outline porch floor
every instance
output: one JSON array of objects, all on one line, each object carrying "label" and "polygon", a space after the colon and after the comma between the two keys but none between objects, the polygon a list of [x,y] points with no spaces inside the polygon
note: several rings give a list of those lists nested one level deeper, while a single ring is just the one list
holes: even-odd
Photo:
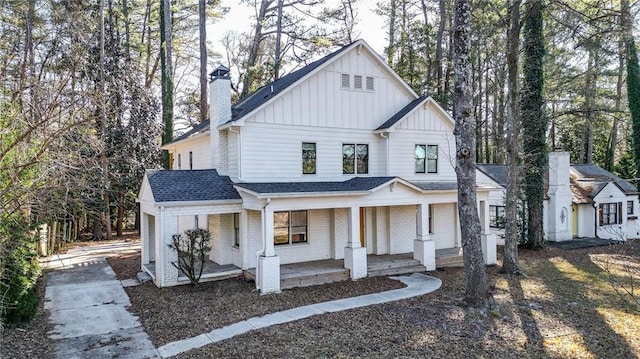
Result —
[{"label": "porch floor", "polygon": [[[280,266],[281,289],[318,285],[346,280],[350,278],[349,270],[344,267],[344,261],[331,259],[299,263],[284,264]],[[413,258],[413,253],[405,253],[390,255],[367,255],[367,272],[369,277],[376,276],[397,275],[423,272],[427,269]],[[462,248],[448,248],[436,250],[436,267],[462,266]],[[244,278],[256,280],[256,268],[244,269]]]},{"label": "porch floor", "polygon": [[[240,268],[230,264],[222,265],[216,263],[206,258],[201,278],[202,282],[213,280],[218,280],[241,275],[242,271]],[[143,265],[147,272],[155,279],[156,275],[156,261],[143,264]],[[188,278],[179,271],[178,281],[188,281]]]}]

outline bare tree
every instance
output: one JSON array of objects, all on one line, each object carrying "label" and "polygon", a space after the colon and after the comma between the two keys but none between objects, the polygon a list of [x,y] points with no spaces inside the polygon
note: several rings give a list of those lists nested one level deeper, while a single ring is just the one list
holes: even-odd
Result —
[{"label": "bare tree", "polygon": [[206,121],[208,117],[207,74],[207,59],[206,36],[206,0],[199,0],[199,37],[200,59],[200,122]]},{"label": "bare tree", "polygon": [[519,273],[518,254],[518,248],[519,232],[517,220],[518,192],[518,169],[520,126],[518,103],[518,61],[520,25],[520,0],[508,0],[508,8],[510,23],[507,33],[507,56],[508,78],[507,83],[506,132],[506,152],[507,178],[505,206],[505,244],[503,248],[503,263],[502,270],[507,273]]},{"label": "bare tree", "polygon": [[461,226],[464,266],[466,281],[466,293],[465,300],[467,304],[476,307],[485,307],[489,305],[490,292],[481,245],[481,228],[477,205],[475,161],[475,134],[472,104],[470,51],[471,25],[471,0],[455,0],[454,49],[454,106],[453,115],[455,120],[456,156],[456,170],[458,186],[458,212],[460,218],[465,218],[465,225]]}]

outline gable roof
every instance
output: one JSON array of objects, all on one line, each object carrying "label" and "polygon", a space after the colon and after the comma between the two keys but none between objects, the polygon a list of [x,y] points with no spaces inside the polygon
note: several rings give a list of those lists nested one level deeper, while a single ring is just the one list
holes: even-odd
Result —
[{"label": "gable roof", "polygon": [[309,64],[259,89],[247,97],[242,99],[232,106],[232,118],[220,127],[224,128],[235,122],[241,120],[245,117],[281,94],[298,82],[306,78],[322,68],[333,60],[355,48],[361,49],[364,48],[375,58],[378,64],[382,67],[413,97],[418,96],[412,88],[393,71],[385,61],[363,40],[359,39],[329,54],[324,57]]},{"label": "gable roof", "polygon": [[621,191],[627,195],[633,195],[638,193],[637,188],[631,183],[600,167],[593,164],[578,164],[571,165],[570,176],[574,198],[574,203],[592,203],[594,198],[610,183],[616,185]]},{"label": "gable roof", "polygon": [[507,181],[507,169],[506,165],[502,164],[476,164],[476,168],[486,175],[502,187],[506,187]]},{"label": "gable roof", "polygon": [[391,128],[393,126],[402,119],[408,114],[415,108],[425,102],[428,96],[426,95],[422,95],[412,101],[384,123],[375,130],[377,131]]},{"label": "gable roof", "polygon": [[366,192],[371,191],[396,179],[396,177],[355,177],[345,181],[307,182],[285,182],[263,183],[235,183],[237,187],[247,190],[255,194],[260,195],[309,194],[352,194],[355,192]]},{"label": "gable roof", "polygon": [[430,104],[434,106],[438,112],[439,112],[453,125],[455,124],[453,119],[448,112],[441,107],[433,98],[425,94],[417,98],[412,101],[395,114],[376,129],[373,133],[377,133],[391,131],[395,128],[394,127],[407,117],[407,116],[421,105],[426,105]]},{"label": "gable roof", "polygon": [[214,168],[209,170],[155,170],[147,171],[146,175],[155,201],[156,203],[171,202],[216,201],[235,200],[241,200],[241,198],[233,186],[231,181],[228,176],[220,176]]},{"label": "gable roof", "polygon": [[206,120],[197,125],[190,130],[183,134],[175,138],[170,142],[162,146],[161,149],[166,149],[166,146],[186,139],[191,138],[209,131],[210,127],[210,121]]}]

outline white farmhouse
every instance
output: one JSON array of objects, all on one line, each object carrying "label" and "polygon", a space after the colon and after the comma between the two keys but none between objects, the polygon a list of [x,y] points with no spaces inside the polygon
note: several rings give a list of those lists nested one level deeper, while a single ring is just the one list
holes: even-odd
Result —
[{"label": "white farmhouse", "polygon": [[[549,153],[549,163],[544,206],[543,226],[546,241],[567,241],[576,238],[597,238],[622,241],[640,237],[640,230],[638,218],[638,192],[635,186],[615,175],[593,164],[570,164],[570,156],[568,152],[554,151]],[[478,164],[478,181],[485,181],[501,188],[492,192],[489,197],[490,226],[498,237],[497,244],[503,244],[502,231],[504,212],[504,204],[506,180],[506,166],[498,164]]]},{"label": "white farmhouse", "polygon": [[[222,66],[210,74],[211,119],[164,146],[173,157],[173,171],[147,171],[139,195],[142,217],[142,266],[160,287],[189,283],[170,263],[176,260],[176,253],[168,247],[172,235],[195,227],[206,228],[212,233],[212,248],[203,279],[215,279],[242,274],[255,280],[257,289],[264,293],[277,292],[284,288],[367,276],[430,270],[456,262],[460,263],[461,248],[460,227],[465,221],[458,217],[456,175],[453,167],[455,150],[452,119],[431,97],[417,95],[364,41],[359,40],[264,87],[231,106],[229,71]],[[489,187],[477,186],[485,263],[496,263],[495,237],[489,229]]]}]

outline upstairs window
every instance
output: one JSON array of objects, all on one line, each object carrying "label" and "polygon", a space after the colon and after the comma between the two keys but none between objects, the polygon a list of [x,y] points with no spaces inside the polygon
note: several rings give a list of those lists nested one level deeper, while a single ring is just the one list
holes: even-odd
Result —
[{"label": "upstairs window", "polygon": [[359,75],[355,75],[354,78],[354,88],[357,89],[362,89],[362,76]]},{"label": "upstairs window", "polygon": [[421,144],[415,146],[415,173],[437,173],[438,147],[437,145],[419,145]]},{"label": "upstairs window", "polygon": [[343,87],[341,88],[350,88],[350,75],[348,74],[342,74],[341,80],[342,82],[341,86]]},{"label": "upstairs window", "polygon": [[368,174],[368,144],[343,144],[343,174]]},{"label": "upstairs window", "polygon": [[366,89],[372,91],[374,90],[374,78],[372,77],[366,77]]},{"label": "upstairs window", "polygon": [[191,150],[189,153],[189,169],[192,170],[193,168],[193,153]]},{"label": "upstairs window", "polygon": [[281,212],[274,212],[274,244],[277,245],[304,243],[308,242],[307,237],[307,211],[285,211]]},{"label": "upstairs window", "polygon": [[619,203],[601,203],[598,210],[599,214],[599,218],[600,226],[609,225],[620,224],[622,223],[621,219],[622,203],[618,202]]},{"label": "upstairs window", "polygon": [[181,170],[181,154],[178,154],[177,158],[177,162],[178,170]]},{"label": "upstairs window", "polygon": [[316,143],[302,143],[302,170],[303,174],[316,174]]}]

